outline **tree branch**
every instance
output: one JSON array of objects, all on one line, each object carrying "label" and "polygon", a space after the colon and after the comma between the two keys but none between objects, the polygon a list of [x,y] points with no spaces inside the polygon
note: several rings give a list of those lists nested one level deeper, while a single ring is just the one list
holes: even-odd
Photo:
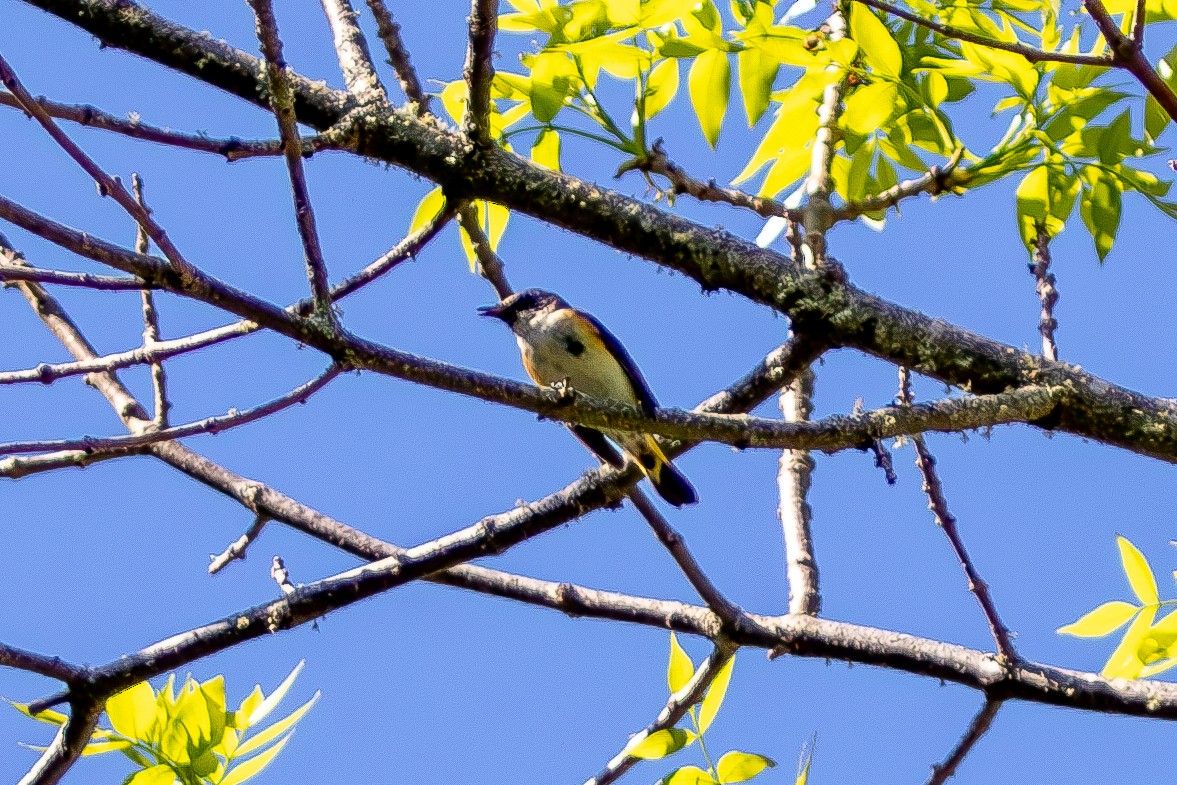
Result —
[{"label": "tree branch", "polygon": [[[937,524],[945,533],[966,576],[969,590],[976,597],[988,624],[999,654],[1004,661],[1013,662],[1018,658],[1009,631],[1002,622],[986,583],[981,577],[973,564],[957,528],[955,518],[949,511],[942,485],[935,469],[935,460],[921,435],[916,434],[911,436],[916,452],[916,463],[923,481],[923,489],[928,498],[928,504]],[[909,372],[905,367],[899,370],[901,404],[910,405],[912,398]]]},{"label": "tree branch", "polygon": [[[782,527],[789,594],[789,613],[815,615],[821,610],[818,567],[812,540],[811,525],[812,511],[807,499],[816,462],[808,450],[784,449],[779,460],[778,483],[780,498],[778,513]],[[815,375],[810,367],[782,390],[779,398],[780,408],[786,423],[807,423],[811,412]]]},{"label": "tree branch", "polygon": [[469,21],[469,39],[464,74],[468,87],[468,98],[463,127],[467,136],[479,145],[487,145],[489,141],[489,117],[491,109],[491,86],[494,74],[493,62],[494,42],[497,31],[498,0],[471,0],[471,15]]},{"label": "tree branch", "polygon": [[86,694],[71,697],[69,715],[46,750],[26,775],[19,781],[18,785],[55,785],[74,764],[91,738],[104,707],[103,697]]},{"label": "tree branch", "polygon": [[[167,428],[169,423],[169,412],[171,405],[167,395],[167,377],[162,361],[156,360],[151,363],[151,372],[154,400],[154,425],[158,428]],[[160,335],[158,316],[151,290],[147,288],[141,288],[141,300],[144,329],[142,335],[144,347],[149,348],[159,343]],[[143,183],[138,173],[132,173],[132,190],[136,200],[144,209],[149,211],[143,195]],[[137,226],[136,251],[141,254],[147,254],[149,250],[149,239],[143,227]]]},{"label": "tree branch", "polygon": [[[923,175],[917,178],[907,180],[881,192],[864,198],[860,201],[846,204],[832,210],[832,223],[854,220],[864,214],[893,207],[906,199],[926,192],[935,196],[952,189],[956,180],[955,176],[964,151],[963,146],[957,150],[943,167],[933,166]],[[961,173],[961,179],[967,178],[967,173]]]},{"label": "tree branch", "polygon": [[1107,41],[1111,49],[1113,64],[1130,72],[1155,99],[1170,117],[1177,123],[1177,96],[1144,55],[1141,42],[1125,35],[1100,0],[1082,0],[1083,6]]},{"label": "tree branch", "polygon": [[1054,308],[1060,296],[1055,285],[1056,281],[1054,274],[1050,273],[1051,257],[1049,247],[1050,239],[1044,228],[1040,227],[1032,256],[1031,271],[1036,280],[1036,291],[1041,301],[1041,311],[1039,329],[1042,338],[1043,356],[1050,361],[1058,361],[1058,351],[1055,339],[1055,331],[1058,325],[1057,321],[1054,317]]},{"label": "tree branch", "polygon": [[333,35],[335,49],[346,85],[360,103],[374,103],[384,106],[389,106],[387,94],[376,72],[366,40],[357,22],[358,14],[352,7],[349,0],[321,0]]},{"label": "tree branch", "polygon": [[[267,65],[266,71],[272,110],[277,120],[284,149],[284,155],[291,184],[298,230],[303,245],[308,279],[315,304],[316,313],[331,326],[336,326],[336,318],[330,304],[329,283],[315,222],[315,215],[307,190],[298,141],[297,121],[280,40],[271,0],[248,0],[257,21],[257,34]],[[350,86],[354,78],[359,85],[368,87],[343,65]],[[342,65],[345,59],[343,52],[347,50],[346,36],[340,56]],[[340,47],[340,34],[337,29],[336,42]],[[334,0],[342,4],[347,0]],[[337,21],[333,17],[333,30]]]},{"label": "tree branch", "polygon": [[376,20],[378,34],[388,55],[388,63],[392,67],[402,90],[411,103],[415,105],[415,112],[419,117],[429,112],[429,97],[424,91],[417,73],[411,63],[408,51],[402,40],[399,27],[383,0],[366,0]]},{"label": "tree branch", "polygon": [[933,766],[933,773],[928,781],[928,785],[943,785],[955,774],[956,770],[976,744],[990,728],[1002,704],[1001,700],[987,699],[973,719],[965,733],[946,759],[941,764]]}]

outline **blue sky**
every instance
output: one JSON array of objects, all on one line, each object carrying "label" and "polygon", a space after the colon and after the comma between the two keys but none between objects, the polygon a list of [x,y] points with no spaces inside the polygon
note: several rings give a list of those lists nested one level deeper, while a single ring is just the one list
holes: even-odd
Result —
[{"label": "blue sky", "polygon": [[[234,701],[258,682],[270,689],[301,659],[308,661],[288,708],[322,689],[323,697],[261,781],[579,782],[598,770],[665,702],[666,632],[587,620],[431,585],[411,585],[332,614],[317,625],[273,636],[193,664],[198,679],[224,672]],[[250,516],[234,503],[145,457],[0,485],[0,641],[79,662],[101,664],[164,637],[275,596],[268,559],[281,553],[295,581],[306,583],[354,565],[352,559],[281,525],[270,526],[247,560],[210,579],[206,562],[248,527]],[[373,375],[348,375],[303,405],[256,425],[187,442],[193,449],[364,531],[407,546],[565,486],[595,462],[563,429],[531,415]],[[1174,567],[1172,467],[1078,439],[1015,426],[984,436],[929,438],[966,541],[1025,657],[1077,669],[1099,670],[1110,645],[1059,637],[1053,630],[1106,599],[1129,598],[1113,542],[1117,531],[1136,542],[1165,577]],[[744,650],[709,746],[759,751],[782,762],[763,782],[790,782],[800,744],[817,733],[813,782],[920,782],[953,745],[981,700],[970,690],[897,672],[762,654]],[[594,313],[627,344],[663,405],[687,408],[737,378],[786,337],[787,321],[732,294],[703,295],[690,280],[517,215],[500,248],[512,284],[548,288]],[[819,457],[811,501],[826,616],[991,649],[987,628],[943,536],[930,519],[908,447],[894,455],[900,484],[888,488],[866,454]],[[882,296],[1022,348],[1037,348],[1038,303],[1014,221],[1012,186],[998,184],[964,197],[914,201],[879,234],[860,226],[838,228],[829,243],[855,283]],[[306,284],[284,167],[278,158],[228,164],[213,156],[165,149],[66,125],[70,134],[113,174],[142,173],[154,213],[189,259],[216,275],[282,304],[304,296]],[[1061,358],[1129,387],[1165,397],[1177,390],[1172,312],[1174,225],[1129,195],[1119,241],[1102,267],[1077,219],[1054,245]],[[0,49],[32,92],[211,135],[273,136],[270,114],[126,53],[99,49],[89,36],[16,0],[0,0]],[[417,259],[343,304],[344,321],[355,333],[403,349],[515,378],[524,376],[508,331],[473,310],[494,300],[490,287],[469,273],[452,227]],[[703,502],[670,515],[718,586],[748,610],[777,614],[787,607],[775,489],[776,453],[707,445],[678,460]],[[955,781],[1127,781],[1156,772],[1147,750],[1172,737],[1166,724],[1008,704]],[[486,563],[538,577],[694,602],[690,589],[639,517],[628,511],[595,513]],[[428,182],[341,154],[326,154],[306,166],[332,279],[358,269],[400,239]],[[266,401],[318,373],[326,359],[271,336],[258,335],[169,363],[176,423]],[[132,242],[134,226],[28,119],[6,108],[0,114],[0,192],[24,205],[110,240]],[[120,433],[120,424],[101,397],[74,378],[50,386],[0,386],[0,441]],[[392,4],[421,76],[446,82],[461,76],[465,2]],[[699,177],[732,178],[753,148],[740,110],[732,108],[717,155],[709,153],[690,111],[682,104],[654,122],[670,153]],[[888,404],[896,391],[894,367],[842,350],[817,367],[817,416]],[[137,294],[56,292],[102,352],[133,348],[140,340]],[[342,85],[321,10],[312,0],[277,3],[288,61],[304,74]],[[0,369],[68,359],[15,290],[0,291]],[[151,6],[179,22],[256,52],[248,6],[168,1]],[[45,743],[46,728],[0,710],[0,782],[18,779],[36,757],[16,742]],[[638,197],[646,193],[640,178],[610,179],[617,162],[596,148],[569,142],[563,156],[569,170]],[[164,336],[175,337],[228,321],[209,308],[165,296],[159,304]],[[679,200],[675,210],[750,238],[761,228],[753,216]],[[9,226],[0,227],[35,265],[64,269],[95,269]],[[971,142],[995,138],[1007,120],[989,121],[990,97],[971,99],[957,125]],[[26,701],[56,688],[46,679],[0,670],[0,695]],[[119,759],[81,761],[66,782],[113,781],[126,771]],[[528,39],[503,35],[498,66],[509,70]],[[655,781],[670,765],[645,762],[627,779]],[[149,401],[148,375],[137,369],[123,377]],[[922,380],[918,398],[942,397],[944,386]],[[683,641],[698,660],[706,643]],[[1149,40],[1167,50],[1163,26]]]}]

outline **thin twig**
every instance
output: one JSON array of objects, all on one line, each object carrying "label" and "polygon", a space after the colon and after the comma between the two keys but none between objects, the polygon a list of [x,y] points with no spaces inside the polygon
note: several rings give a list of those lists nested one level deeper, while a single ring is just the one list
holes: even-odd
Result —
[{"label": "thin twig", "polygon": [[[136,117],[124,119],[89,105],[60,103],[36,96],[35,101],[52,117],[134,138],[189,150],[219,155],[231,162],[253,157],[282,155],[283,147],[281,139],[251,140],[234,137],[215,138],[199,133],[188,133],[161,128],[144,123]],[[301,139],[302,156],[309,157],[320,151],[339,148],[339,140],[332,134],[316,134]],[[0,91],[0,105],[24,110],[22,104],[10,93]]]},{"label": "thin twig", "polygon": [[[795,614],[817,615],[821,608],[818,567],[814,551],[811,529],[812,511],[807,499],[815,463],[810,451],[787,449],[782,451],[779,461],[778,482],[780,501],[778,512],[782,527],[789,592],[789,612]],[[811,411],[815,377],[809,367],[781,391],[779,401],[784,421],[792,423],[808,422]]]},{"label": "thin twig", "polygon": [[654,720],[645,728],[632,736],[621,751],[605,765],[603,769],[583,784],[585,785],[610,785],[628,771],[639,759],[627,753],[654,733],[674,727],[704,695],[720,671],[736,652],[735,647],[724,642],[716,645],[709,656],[698,668],[684,687],[672,695]]},{"label": "thin twig", "polygon": [[[154,409],[153,422],[157,428],[163,429],[168,427],[171,405],[167,395],[167,383],[166,372],[162,361],[156,360],[151,363],[151,375],[153,387]],[[155,307],[154,298],[150,289],[142,288],[141,293],[142,312],[144,325],[142,336],[144,347],[149,349],[160,342],[160,332],[158,320],[158,313]],[[144,209],[150,212],[144,198],[142,180],[138,173],[132,173],[132,189],[136,200]],[[147,254],[149,250],[149,239],[143,227],[139,226],[137,230],[136,251],[141,254]]]},{"label": "thin twig", "polygon": [[477,211],[473,205],[465,204],[459,210],[459,221],[474,249],[479,268],[478,273],[491,284],[501,300],[509,296],[513,291],[506,277],[504,264],[491,247],[489,239],[481,227]]},{"label": "thin twig", "polygon": [[468,87],[468,100],[463,125],[466,134],[478,144],[484,145],[490,142],[489,116],[491,109],[491,85],[495,74],[492,61],[495,37],[497,32],[498,0],[471,0],[471,15],[469,21],[469,39],[464,74]]},{"label": "thin twig", "polygon": [[[898,204],[903,200],[925,192],[935,196],[952,189],[957,178],[957,168],[965,150],[961,146],[943,166],[933,166],[924,174],[917,178],[909,179],[879,193],[865,197],[860,201],[848,203],[832,210],[832,223],[856,219],[863,214],[887,209]],[[959,176],[962,180],[967,178],[967,172],[962,172]]]},{"label": "thin twig", "polygon": [[986,697],[985,703],[974,717],[965,733],[948,756],[942,763],[933,766],[932,775],[926,785],[944,785],[955,773],[960,764],[989,729],[1001,706],[1003,701]]},{"label": "thin twig", "polygon": [[85,468],[94,463],[148,453],[148,447],[139,447],[105,451],[70,450],[34,456],[16,456],[0,459],[0,478],[11,479],[18,479],[35,474],[69,468]]},{"label": "thin twig", "polygon": [[933,21],[882,0],[855,0],[868,6],[934,31],[948,38],[960,40],[991,48],[1015,53],[1024,56],[1030,63],[1052,62],[1109,67],[1113,65],[1111,58],[1099,56],[1044,51],[1024,44],[1006,42]]},{"label": "thin twig", "polygon": [[1083,6],[1105,38],[1111,50],[1113,64],[1128,70],[1157,101],[1170,117],[1177,123],[1177,96],[1148,60],[1143,51],[1141,41],[1125,35],[1100,0],[1083,0]]},{"label": "thin twig", "polygon": [[34,268],[30,267],[11,267],[6,264],[0,264],[0,282],[29,281],[50,284],[88,288],[100,291],[141,291],[148,283],[135,278],[130,278]]},{"label": "thin twig", "polygon": [[796,218],[801,215],[801,211],[788,209],[778,200],[753,195],[738,189],[719,186],[714,179],[705,182],[691,176],[668,157],[664,149],[662,139],[658,139],[653,145],[649,153],[622,166],[616,173],[618,177],[632,169],[663,176],[671,183],[671,194],[685,194],[701,201],[718,202],[748,209],[764,217],[785,217]]},{"label": "thin twig", "polygon": [[338,60],[348,89],[361,104],[372,103],[382,106],[388,106],[388,97],[375,69],[366,40],[357,22],[358,15],[351,5],[350,0],[320,0],[331,28]]},{"label": "thin twig", "polygon": [[429,96],[424,92],[420,79],[411,63],[409,53],[403,42],[398,25],[383,0],[366,0],[376,20],[378,34],[388,55],[388,63],[392,67],[401,88],[410,102],[414,103],[416,113],[421,117],[429,112]]},{"label": "thin twig", "polygon": [[57,657],[49,657],[0,643],[0,666],[22,670],[56,679],[67,683],[78,680],[84,676],[85,668],[68,663]]},{"label": "thin twig", "polygon": [[296,588],[290,579],[289,573],[284,564],[284,562],[280,556],[275,555],[272,560],[270,575],[285,596],[289,596],[295,593]]},{"label": "thin twig", "polygon": [[243,411],[231,410],[227,413],[180,425],[136,434],[108,437],[86,437],[74,439],[0,443],[0,455],[5,455],[74,450],[103,452],[127,449],[203,434],[217,434],[261,419],[297,404],[303,403],[341,374],[339,366],[333,364],[319,375],[281,396],[255,407]]},{"label": "thin twig", "polygon": [[[262,328],[250,319],[191,335],[124,352],[107,355],[88,360],[54,364],[42,364],[27,370],[0,373],[0,385],[23,383],[51,383],[59,379],[99,371],[112,371],[127,367],[146,364],[191,352],[253,333]],[[448,207],[430,223],[409,235],[385,254],[355,274],[336,285],[331,291],[332,301],[336,302],[375,281],[403,262],[414,257],[452,218],[455,211]],[[44,272],[23,265],[18,253],[0,240],[0,279],[41,281],[37,274],[25,275],[23,271]],[[313,300],[307,299],[286,308],[293,313],[306,316],[313,311]],[[56,271],[48,271],[51,283],[67,283],[73,273],[61,273],[66,279],[57,279]],[[126,278],[129,285],[125,288],[139,290],[144,282]]]},{"label": "thin twig", "polygon": [[317,313],[332,325],[337,321],[331,307],[328,278],[316,227],[313,208],[307,190],[300,151],[295,108],[271,0],[247,0],[255,13],[258,39],[265,59],[271,106],[276,118],[284,148],[284,154],[292,189],[298,228],[303,245],[308,278]]},{"label": "thin twig", "polygon": [[1049,247],[1050,238],[1043,227],[1039,227],[1033,253],[1033,261],[1031,271],[1036,280],[1036,291],[1040,299],[1041,307],[1039,330],[1042,340],[1043,356],[1052,361],[1058,361],[1058,351],[1054,333],[1058,325],[1054,315],[1054,308],[1059,298],[1055,275],[1050,272],[1051,258]]},{"label": "thin twig", "polygon": [[140,206],[117,178],[113,178],[103,170],[60,129],[46,111],[27,91],[5,59],[0,54],[0,81],[26,112],[32,116],[64,151],[98,184],[100,194],[114,199],[148,234],[157,247],[164,253],[175,271],[182,279],[189,280],[193,277],[193,269],[169,238],[163,228],[152,219],[149,213]]},{"label": "thin twig", "polygon": [[682,537],[649,500],[641,489],[633,487],[628,490],[628,496],[634,506],[646,521],[659,540],[671,555],[689,582],[705,603],[722,622],[724,629],[731,631],[737,629],[745,615],[743,610],[727,599],[713,583],[688,549]]},{"label": "thin twig", "polygon": [[257,513],[251,525],[242,536],[235,541],[224,551],[220,554],[214,555],[211,559],[208,571],[210,575],[216,574],[227,566],[232,560],[245,560],[248,547],[259,537],[266,523],[271,519],[263,513]]},{"label": "thin twig", "polygon": [[[1016,662],[1019,658],[1013,645],[1009,631],[1001,620],[987,585],[977,571],[970,558],[956,525],[956,519],[949,511],[941,482],[935,469],[935,460],[921,435],[915,433],[911,438],[916,450],[916,463],[923,480],[923,489],[928,498],[928,504],[937,524],[945,532],[966,576],[969,590],[976,597],[989,626],[1000,656],[1008,663]],[[910,373],[904,366],[899,371],[900,402],[909,406],[912,400]]]},{"label": "thin twig", "polygon": [[1137,0],[1134,17],[1132,36],[1132,40],[1138,48],[1143,48],[1145,30],[1146,12],[1146,0]]}]

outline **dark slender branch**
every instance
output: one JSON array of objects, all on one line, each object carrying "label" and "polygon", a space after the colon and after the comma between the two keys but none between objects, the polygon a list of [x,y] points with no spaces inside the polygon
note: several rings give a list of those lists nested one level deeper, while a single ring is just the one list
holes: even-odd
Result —
[{"label": "dark slender branch", "polygon": [[68,683],[80,679],[85,673],[85,668],[68,663],[57,657],[50,657],[21,649],[0,642],[0,666],[17,669],[45,676]]},{"label": "dark slender branch", "polygon": [[1158,73],[1146,57],[1142,49],[1143,29],[1138,40],[1124,34],[1100,0],[1083,0],[1083,6],[1107,41],[1111,49],[1113,63],[1129,71],[1156,100],[1170,117],[1177,122],[1177,97],[1169,85]]},{"label": "dark slender branch", "polygon": [[55,785],[75,763],[92,736],[104,707],[103,697],[85,694],[71,697],[69,715],[46,750],[26,775],[19,781],[18,785]]},{"label": "dark slender branch", "polygon": [[270,518],[263,513],[257,513],[251,525],[242,536],[235,541],[224,551],[220,554],[214,555],[211,559],[208,571],[210,575],[216,574],[234,560],[244,560],[248,548],[260,535],[265,525]]},{"label": "dark slender branch", "polygon": [[1137,0],[1133,21],[1132,41],[1138,48],[1142,49],[1144,40],[1146,16],[1146,0]]},{"label": "dark slender branch", "polygon": [[147,233],[172,264],[174,271],[184,280],[191,276],[191,267],[179,252],[165,232],[135,200],[118,179],[110,176],[104,171],[62,131],[57,126],[52,119],[27,91],[5,59],[0,54],[0,81],[26,112],[32,116],[64,151],[98,184],[100,194],[114,199]]},{"label": "dark slender branch", "polygon": [[[953,188],[957,178],[957,169],[965,149],[961,147],[955,152],[944,166],[933,166],[924,174],[917,178],[907,180],[881,192],[864,198],[860,201],[846,204],[832,210],[832,223],[849,220],[854,220],[864,214],[890,208],[909,198],[925,192],[935,196]],[[961,180],[967,179],[967,172],[963,172],[958,175]]]},{"label": "dark slender branch", "polygon": [[663,147],[663,139],[658,139],[648,154],[624,164],[616,173],[618,177],[632,169],[663,176],[670,182],[672,194],[685,194],[701,201],[718,202],[748,209],[764,217],[800,217],[800,210],[788,210],[777,200],[753,195],[738,189],[719,186],[714,179],[705,182],[691,176],[668,157]]},{"label": "dark slender branch", "polygon": [[1058,361],[1058,351],[1055,339],[1055,331],[1058,325],[1054,315],[1054,308],[1059,298],[1055,275],[1049,271],[1051,260],[1049,246],[1050,238],[1044,228],[1040,227],[1038,233],[1032,256],[1031,271],[1036,280],[1036,291],[1040,299],[1041,307],[1039,330],[1042,340],[1043,355],[1047,360]]},{"label": "dark slender branch", "polygon": [[242,411],[232,410],[226,414],[210,417],[182,425],[145,431],[141,433],[102,438],[88,437],[73,439],[0,443],[0,455],[5,455],[74,450],[106,452],[138,447],[203,434],[216,434],[257,421],[297,404],[303,403],[342,373],[338,365],[332,365],[316,377],[279,397],[253,408]]},{"label": "dark slender branch", "polygon": [[991,48],[1015,53],[1024,56],[1030,63],[1052,62],[1111,67],[1113,64],[1111,58],[1097,56],[1044,51],[1027,45],[1002,41],[930,20],[882,0],[855,0],[868,6],[934,31],[946,37],[969,42]]},{"label": "dark slender branch", "polygon": [[469,39],[464,74],[468,87],[468,99],[463,126],[468,137],[480,145],[487,145],[490,140],[489,116],[491,111],[491,84],[494,76],[493,59],[495,37],[497,32],[498,0],[471,0],[471,15],[469,21]]},{"label": "dark slender branch", "polygon": [[[815,464],[813,456],[806,450],[784,449],[779,460],[778,483],[780,498],[778,513],[782,525],[787,579],[789,587],[789,613],[815,615],[821,611],[818,565],[814,552],[811,529],[812,510],[807,500]],[[784,420],[788,423],[808,423],[812,408],[815,376],[811,368],[804,371],[791,383],[782,390],[779,401]]]},{"label": "dark slender branch", "polygon": [[387,94],[377,74],[364,36],[357,22],[358,15],[351,5],[350,0],[320,0],[331,28],[338,60],[348,89],[355,95],[360,103],[374,102],[382,106],[388,106]]},{"label": "dark slender branch", "polygon": [[144,288],[145,282],[135,278],[129,278],[33,268],[34,267],[10,267],[5,264],[0,264],[0,281],[6,282],[23,281],[30,281],[50,284],[72,286],[104,291],[140,291]]},{"label": "dark slender branch", "polygon": [[[89,105],[77,105],[54,102],[42,97],[34,98],[49,116],[134,138],[179,148],[219,155],[231,162],[252,157],[281,155],[283,148],[281,140],[248,140],[235,137],[219,138],[164,129],[144,123],[137,118],[123,119]],[[307,157],[326,149],[338,149],[340,143],[331,134],[306,137],[301,140],[302,156]],[[9,93],[0,91],[0,106],[24,109],[19,101]]]},{"label": "dark slender branch", "polygon": [[256,16],[257,34],[265,60],[272,109],[277,120],[284,147],[284,155],[292,188],[297,223],[304,250],[308,279],[318,315],[332,325],[336,323],[330,300],[328,277],[316,227],[313,208],[307,190],[298,141],[297,120],[291,91],[271,0],[248,0]]},{"label": "dark slender branch", "polygon": [[420,79],[411,63],[409,53],[402,40],[399,27],[383,0],[366,0],[376,20],[378,34],[388,55],[388,63],[392,67],[401,88],[410,102],[415,105],[416,114],[420,116],[429,113],[429,96],[424,92]]},{"label": "dark slender branch", "polygon": [[[159,429],[168,428],[171,404],[167,396],[167,381],[166,372],[162,361],[156,360],[151,363],[151,375],[153,387],[154,409],[154,425]],[[160,342],[160,332],[157,312],[152,293],[147,287],[140,290],[144,329],[142,335],[144,347],[149,349]],[[145,210],[150,211],[144,199],[142,178],[136,173],[132,173],[132,189],[135,199]],[[141,254],[147,254],[149,250],[149,238],[143,227],[137,226],[136,251]]]},{"label": "dark slender branch", "polygon": [[331,290],[332,301],[336,301],[347,296],[379,278],[403,262],[412,258],[440,232],[456,214],[457,209],[447,203],[446,207],[427,224],[406,237],[382,256],[357,273],[343,280]]},{"label": "dark slender branch", "polygon": [[635,508],[647,522],[653,532],[675,561],[684,575],[703,601],[721,621],[724,629],[734,629],[740,625],[744,611],[726,598],[710,579],[687,547],[680,533],[676,531],[639,488],[631,487],[627,494]]},{"label": "dark slender branch", "polygon": [[[974,594],[982,610],[996,644],[998,653],[1004,661],[1013,662],[1018,659],[1009,631],[1000,618],[986,582],[981,577],[973,564],[957,528],[956,519],[949,511],[941,482],[935,469],[935,460],[921,435],[916,434],[911,436],[916,452],[916,465],[922,476],[924,492],[928,499],[928,505],[938,526],[944,531],[967,579],[969,591]],[[899,372],[900,402],[908,406],[912,399],[909,370],[901,367]]]},{"label": "dark slender branch", "polygon": [[974,717],[965,733],[954,748],[943,762],[933,766],[932,775],[928,781],[928,785],[944,785],[955,773],[960,764],[989,729],[1003,702],[998,699],[986,698],[985,703]]},{"label": "dark slender branch", "polygon": [[458,210],[460,226],[473,246],[478,263],[478,273],[492,285],[501,300],[509,296],[513,291],[506,277],[504,264],[492,248],[488,237],[481,227],[477,210],[472,204],[465,204]]},{"label": "dark slender branch", "polygon": [[723,667],[735,653],[735,647],[728,645],[717,645],[707,659],[697,669],[683,689],[671,695],[666,704],[654,720],[642,730],[630,737],[623,749],[605,765],[603,769],[583,784],[586,785],[610,785],[628,771],[638,760],[627,753],[655,732],[672,728],[686,715],[690,708],[702,700],[707,690]]}]

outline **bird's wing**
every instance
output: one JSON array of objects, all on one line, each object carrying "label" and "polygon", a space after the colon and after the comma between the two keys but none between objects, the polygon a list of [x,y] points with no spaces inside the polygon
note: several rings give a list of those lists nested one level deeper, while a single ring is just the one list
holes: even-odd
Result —
[{"label": "bird's wing", "polygon": [[612,356],[617,359],[623,370],[638,402],[643,410],[649,415],[653,415],[658,407],[657,403],[649,387],[633,359],[617,338],[598,320],[590,314],[577,310],[577,315],[581,316],[595,332]]}]

